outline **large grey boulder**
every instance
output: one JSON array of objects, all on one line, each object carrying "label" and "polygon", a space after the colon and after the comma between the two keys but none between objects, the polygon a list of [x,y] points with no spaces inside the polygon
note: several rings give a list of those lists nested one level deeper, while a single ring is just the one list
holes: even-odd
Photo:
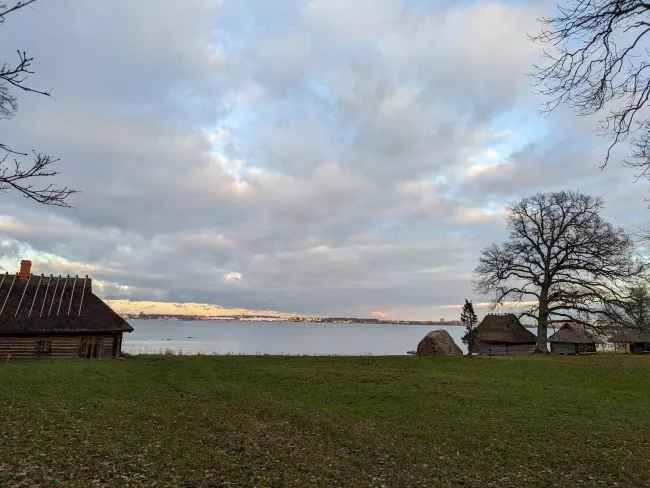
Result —
[{"label": "large grey boulder", "polygon": [[462,356],[463,354],[462,350],[456,345],[453,339],[446,330],[436,330],[428,333],[420,342],[417,348],[417,355],[421,357],[448,356]]}]

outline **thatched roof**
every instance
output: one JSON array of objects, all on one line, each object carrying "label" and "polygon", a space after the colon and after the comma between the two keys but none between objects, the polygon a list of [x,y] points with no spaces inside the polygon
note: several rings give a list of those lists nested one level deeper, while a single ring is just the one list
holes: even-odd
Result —
[{"label": "thatched roof", "polygon": [[620,329],[616,330],[610,338],[608,342],[617,343],[650,343],[650,331],[644,331],[640,329],[632,329],[628,328],[626,329]]},{"label": "thatched roof", "polygon": [[19,334],[89,332],[100,333],[132,332],[133,328],[98,297],[92,293],[92,282],[90,278],[42,276],[29,275],[27,279],[19,279],[18,275],[0,275],[0,335]]},{"label": "thatched roof", "polygon": [[549,337],[548,341],[554,343],[594,344],[601,344],[604,342],[596,336],[593,331],[589,330],[585,325],[572,322],[565,322],[558,331]]},{"label": "thatched roof", "polygon": [[476,337],[479,341],[488,342],[523,343],[536,343],[537,337],[523,326],[514,314],[487,314],[476,329]]}]

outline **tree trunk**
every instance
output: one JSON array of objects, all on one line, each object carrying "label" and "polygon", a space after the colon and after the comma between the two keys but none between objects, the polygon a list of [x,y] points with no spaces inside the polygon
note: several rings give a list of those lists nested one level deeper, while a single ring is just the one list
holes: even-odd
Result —
[{"label": "tree trunk", "polygon": [[541,297],[539,305],[539,313],[537,331],[537,340],[536,353],[548,353],[547,342],[548,318],[548,305],[546,301],[545,297]]},{"label": "tree trunk", "polygon": [[468,343],[468,356],[471,357],[474,349],[474,328],[473,324],[470,324],[469,328]]}]

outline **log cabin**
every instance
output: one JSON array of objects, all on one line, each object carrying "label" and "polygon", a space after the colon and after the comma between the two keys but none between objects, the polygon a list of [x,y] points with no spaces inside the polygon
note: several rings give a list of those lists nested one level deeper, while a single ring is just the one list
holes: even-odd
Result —
[{"label": "log cabin", "polygon": [[473,353],[481,355],[504,356],[509,356],[525,354],[530,354],[535,351],[537,338],[534,334],[523,326],[514,314],[487,314],[475,330],[476,337],[474,349]]},{"label": "log cabin", "polygon": [[52,359],[112,359],[120,356],[123,333],[134,331],[131,326],[93,293],[91,279],[87,277],[37,276],[31,273],[31,261],[22,260],[20,272],[14,275],[7,273],[0,275],[0,361]]},{"label": "log cabin", "polygon": [[548,338],[552,353],[574,355],[597,354],[597,344],[603,344],[603,341],[599,339],[595,333],[587,328],[585,325],[573,322],[564,322],[556,332]]},{"label": "log cabin", "polygon": [[650,331],[639,329],[626,328],[617,330],[608,341],[614,344],[619,344],[624,346],[626,351],[629,349],[630,352],[634,354],[650,354]]}]

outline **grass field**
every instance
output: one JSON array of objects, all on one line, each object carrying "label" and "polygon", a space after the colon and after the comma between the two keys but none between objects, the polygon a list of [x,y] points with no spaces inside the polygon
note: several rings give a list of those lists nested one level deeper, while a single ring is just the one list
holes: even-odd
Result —
[{"label": "grass field", "polygon": [[104,362],[49,362],[0,365],[0,486],[86,487],[90,486],[369,487],[573,487],[577,486],[634,487],[650,486],[650,358],[618,354],[593,357],[464,358],[423,360],[412,357],[359,358],[343,357],[160,357],[144,356]]}]

